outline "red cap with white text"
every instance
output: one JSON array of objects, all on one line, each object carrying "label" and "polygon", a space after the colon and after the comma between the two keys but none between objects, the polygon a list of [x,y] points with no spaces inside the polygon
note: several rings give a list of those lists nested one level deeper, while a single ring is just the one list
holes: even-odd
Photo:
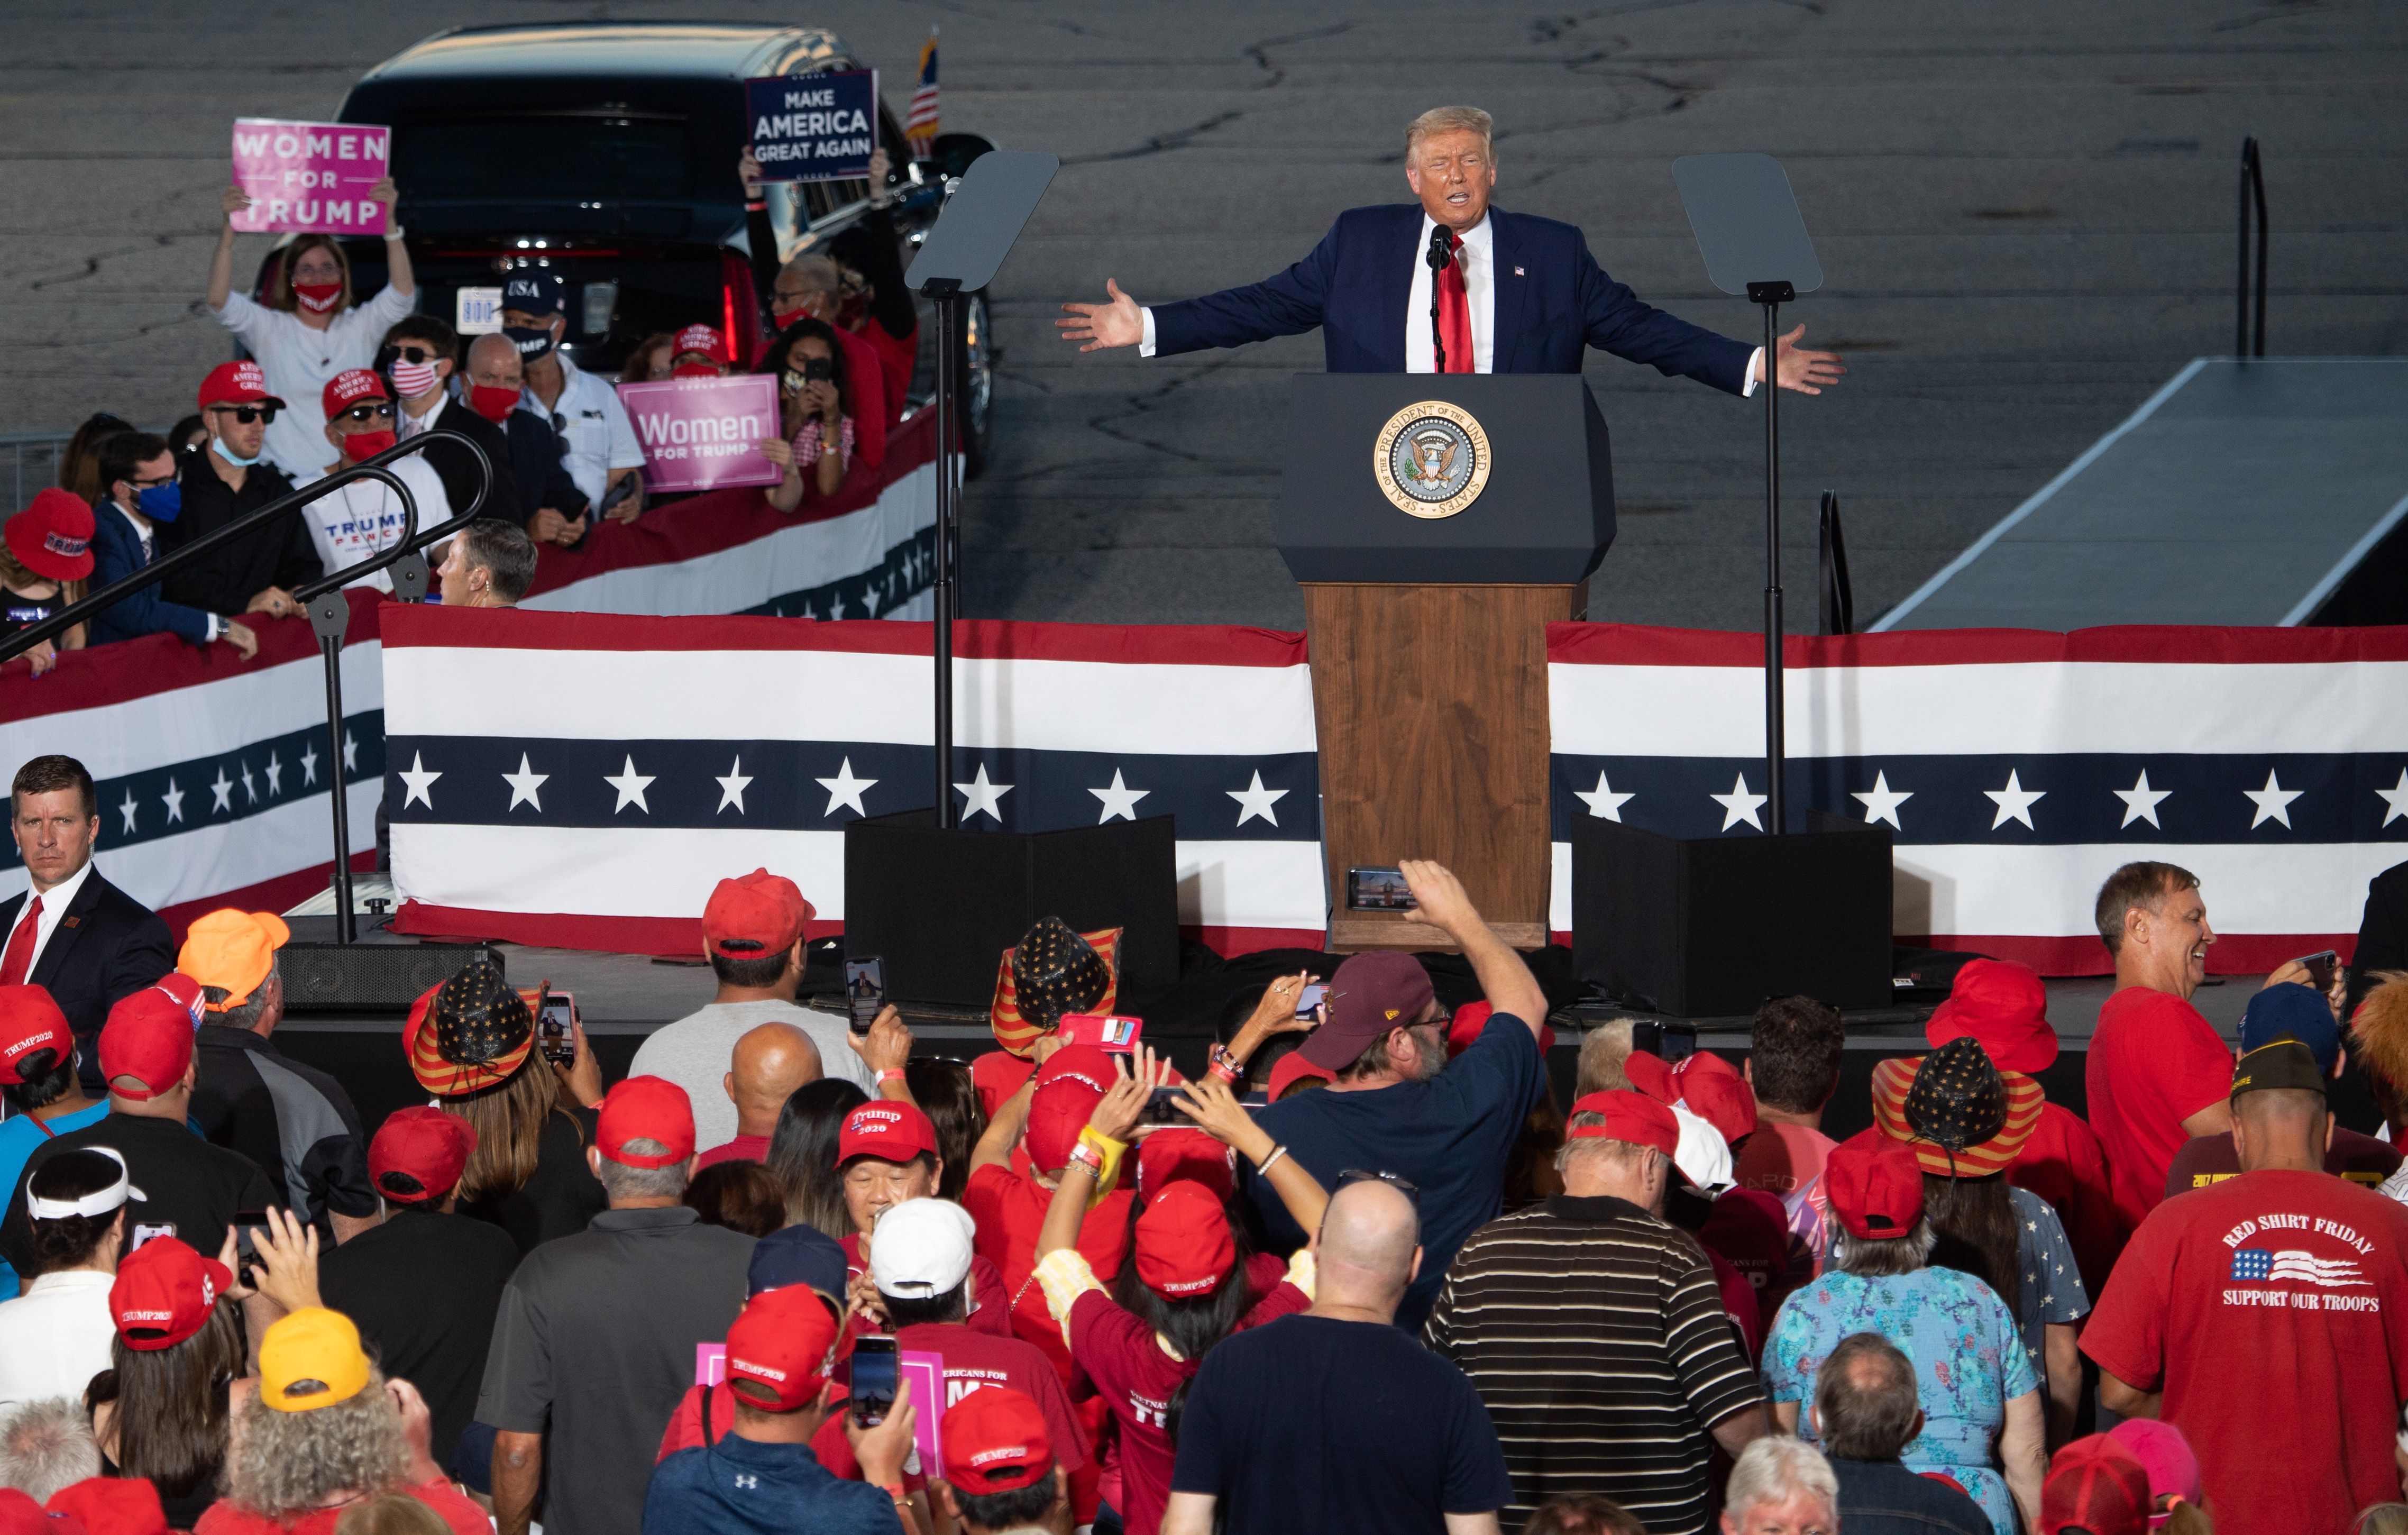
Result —
[{"label": "red cap with white text", "polygon": [[1170,1300],[1193,1299],[1213,1293],[1236,1261],[1236,1252],[1223,1203],[1200,1184],[1183,1179],[1169,1184],[1149,1200],[1137,1221],[1135,1230],[1136,1263],[1140,1280],[1157,1295]]},{"label": "red cap with white text", "polygon": [[837,1323],[816,1292],[800,1284],[767,1290],[750,1298],[727,1333],[725,1365],[730,1387],[745,1404],[763,1411],[791,1413],[810,1403],[826,1384],[838,1339]]},{"label": "red cap with white text", "polygon": [[267,392],[263,369],[256,361],[243,360],[222,364],[210,371],[197,392],[196,404],[204,411],[213,405],[265,404],[283,409],[286,403]]},{"label": "red cap with white text", "polygon": [[944,1450],[944,1478],[958,1489],[978,1497],[1026,1487],[1052,1472],[1054,1458],[1043,1413],[1032,1398],[1006,1385],[983,1385],[971,1391],[942,1415],[939,1441]]},{"label": "red cap with white text", "polygon": [[936,1155],[938,1147],[934,1126],[924,1112],[910,1103],[875,1099],[856,1107],[847,1116],[839,1130],[836,1163],[840,1167],[857,1156],[871,1156],[897,1165],[908,1163],[922,1154]]},{"label": "red cap with white text", "polygon": [[324,387],[322,393],[322,409],[331,419],[358,400],[365,398],[391,398],[382,378],[373,371],[364,368],[353,368],[337,374]]},{"label": "red cap with white text", "polygon": [[234,1280],[230,1270],[213,1259],[205,1257],[177,1237],[155,1236],[121,1260],[109,1294],[109,1310],[121,1339],[129,1349],[147,1352],[167,1349],[198,1333]]},{"label": "red cap with white text", "polygon": [[28,1080],[22,1063],[35,1053],[46,1049],[55,1053],[43,1069],[50,1070],[67,1058],[73,1048],[71,1027],[45,987],[30,984],[0,986],[0,1082],[23,1083]]}]

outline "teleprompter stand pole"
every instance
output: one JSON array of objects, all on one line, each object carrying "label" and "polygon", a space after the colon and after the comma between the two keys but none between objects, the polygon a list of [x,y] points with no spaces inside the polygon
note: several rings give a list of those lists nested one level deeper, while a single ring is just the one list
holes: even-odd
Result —
[{"label": "teleprompter stand pole", "polygon": [[935,408],[938,440],[933,594],[934,726],[934,801],[939,827],[952,830],[957,824],[950,774],[953,769],[953,629],[957,599],[955,557],[958,388],[957,350],[964,297],[958,280],[934,278],[921,291],[934,302],[938,318],[938,387]]},{"label": "teleprompter stand pole", "polygon": [[1767,805],[1769,833],[1781,836],[1786,829],[1784,786],[1785,745],[1784,679],[1784,618],[1780,567],[1780,463],[1777,366],[1777,321],[1779,306],[1797,297],[1793,283],[1784,280],[1747,284],[1749,300],[1762,306],[1764,317],[1764,360],[1766,524],[1766,587],[1765,591]]}]

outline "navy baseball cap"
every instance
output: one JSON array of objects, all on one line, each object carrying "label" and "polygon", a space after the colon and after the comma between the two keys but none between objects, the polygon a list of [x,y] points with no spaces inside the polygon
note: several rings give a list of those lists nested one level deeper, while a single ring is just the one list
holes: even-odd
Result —
[{"label": "navy baseball cap", "polygon": [[845,1250],[837,1241],[808,1224],[797,1224],[777,1231],[757,1241],[748,1270],[748,1296],[756,1296],[770,1290],[800,1284],[831,1298],[841,1307],[845,1298],[849,1271]]},{"label": "navy baseball cap", "polygon": [[2338,1059],[2341,1047],[2339,1028],[2325,997],[2304,983],[2286,983],[2260,989],[2246,1005],[2240,1027],[2240,1044],[2244,1054],[2280,1039],[2291,1039],[2309,1047],[2321,1072],[2329,1077]]},{"label": "navy baseball cap", "polygon": [[519,271],[510,276],[504,286],[500,308],[539,315],[565,313],[566,303],[566,285],[561,278],[550,272],[535,271]]}]

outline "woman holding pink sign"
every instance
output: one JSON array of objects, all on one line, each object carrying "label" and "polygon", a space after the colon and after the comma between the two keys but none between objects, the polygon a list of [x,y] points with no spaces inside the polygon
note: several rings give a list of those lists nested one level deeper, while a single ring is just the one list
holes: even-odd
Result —
[{"label": "woman holding pink sign", "polygon": [[264,304],[232,290],[236,215],[252,207],[252,197],[239,187],[229,187],[221,198],[224,220],[208,271],[207,301],[213,317],[237,337],[264,370],[269,393],[287,403],[268,423],[263,454],[297,481],[322,471],[326,451],[321,398],[326,385],[342,372],[370,367],[384,331],[414,309],[416,282],[401,228],[391,215],[398,193],[388,176],[375,182],[367,196],[383,205],[388,282],[373,298],[354,308],[348,258],[334,237],[324,234],[300,234],[276,256]]}]

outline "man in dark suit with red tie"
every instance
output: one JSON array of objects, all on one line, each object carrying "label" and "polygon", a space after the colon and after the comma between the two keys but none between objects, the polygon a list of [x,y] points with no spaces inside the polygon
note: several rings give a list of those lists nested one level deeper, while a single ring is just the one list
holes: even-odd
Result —
[{"label": "man in dark suit with red tie", "polygon": [[91,861],[99,829],[95,785],[82,763],[65,755],[47,755],[26,762],[12,781],[11,832],[31,881],[29,892],[0,903],[0,985],[29,983],[44,987],[68,1020],[81,1058],[79,1073],[88,1090],[102,1086],[95,1040],[111,1008],[118,1000],[158,981],[176,967],[170,933],[165,921],[102,877]]},{"label": "man in dark suit with red tie", "polygon": [[[1764,378],[1762,349],[1721,337],[1644,304],[1600,269],[1576,226],[1490,207],[1496,174],[1489,113],[1470,107],[1445,107],[1426,111],[1407,129],[1407,178],[1420,203],[1348,209],[1305,260],[1259,283],[1162,306],[1141,307],[1109,280],[1110,303],[1063,305],[1073,317],[1055,323],[1085,351],[1137,344],[1147,357],[1224,347],[1323,328],[1329,372],[1577,373],[1588,346],[1745,396]],[[1813,395],[1844,372],[1836,354],[1796,348],[1802,325],[1778,340],[1777,378],[1781,386]]]}]

